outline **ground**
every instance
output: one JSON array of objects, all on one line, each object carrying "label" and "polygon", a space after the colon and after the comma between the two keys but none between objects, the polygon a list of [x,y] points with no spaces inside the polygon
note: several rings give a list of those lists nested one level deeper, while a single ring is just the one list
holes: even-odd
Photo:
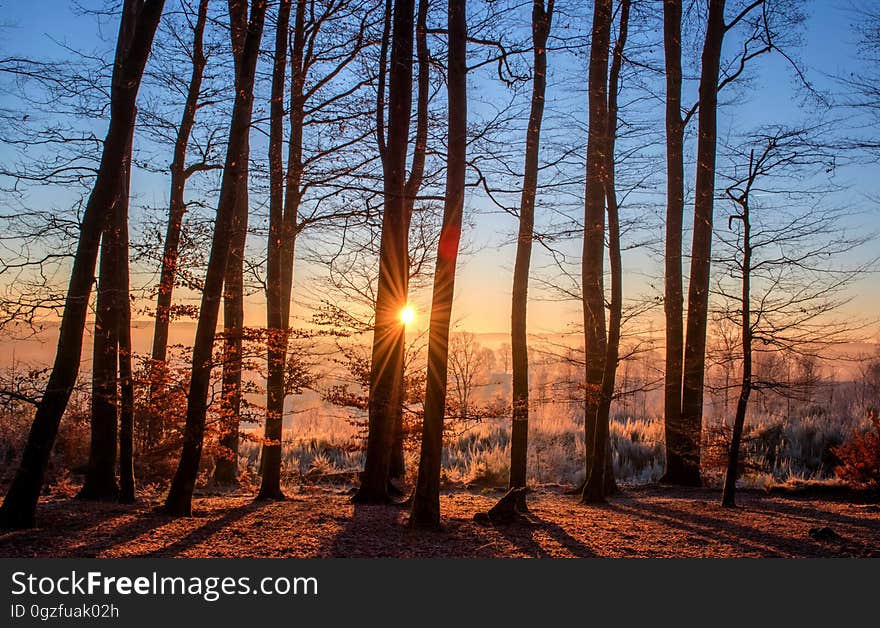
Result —
[{"label": "ground", "polygon": [[492,506],[502,493],[488,490],[451,489],[442,495],[443,529],[437,532],[415,532],[404,526],[409,511],[402,507],[353,505],[347,490],[331,487],[304,487],[291,491],[288,501],[260,503],[245,495],[202,496],[195,499],[193,517],[176,519],[156,513],[157,498],[131,506],[90,503],[72,499],[52,499],[40,504],[37,529],[0,534],[0,557],[142,557],[146,556],[223,557],[814,557],[867,556],[880,557],[880,505],[849,496],[741,492],[738,509],[721,509],[718,490],[653,487],[626,488],[603,506],[582,506],[559,487],[543,487],[529,494],[531,513],[526,522],[488,527],[474,522],[473,515]]}]

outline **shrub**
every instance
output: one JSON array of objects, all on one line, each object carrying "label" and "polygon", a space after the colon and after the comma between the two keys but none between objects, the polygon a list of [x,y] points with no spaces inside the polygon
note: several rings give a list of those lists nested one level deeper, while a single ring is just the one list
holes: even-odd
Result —
[{"label": "shrub", "polygon": [[880,488],[880,420],[876,409],[871,409],[868,414],[873,430],[854,434],[848,441],[833,450],[841,462],[837,467],[835,471],[838,477],[849,484],[860,487],[870,486],[876,488]]}]

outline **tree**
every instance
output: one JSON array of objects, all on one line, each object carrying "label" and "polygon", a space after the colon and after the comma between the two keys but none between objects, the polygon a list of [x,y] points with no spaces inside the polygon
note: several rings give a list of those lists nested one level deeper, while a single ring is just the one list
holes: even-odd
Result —
[{"label": "tree", "polygon": [[850,340],[859,323],[852,320],[834,320],[833,313],[846,302],[840,292],[875,263],[847,267],[840,264],[839,257],[860,247],[869,238],[849,234],[842,223],[845,216],[839,209],[828,208],[827,187],[820,179],[833,169],[837,149],[822,145],[817,136],[822,133],[821,127],[803,128],[774,127],[759,133],[734,153],[734,163],[725,192],[734,209],[728,219],[729,234],[720,235],[721,253],[716,260],[724,272],[719,276],[716,291],[721,298],[718,315],[740,326],[741,377],[723,489],[722,506],[734,507],[740,445],[752,390],[777,389],[784,383],[768,369],[753,369],[754,354],[790,352],[813,371],[824,348]]},{"label": "tree", "polygon": [[[191,53],[192,70],[186,92],[186,99],[174,142],[172,163],[169,170],[171,175],[168,219],[162,254],[160,277],[158,286],[151,358],[151,382],[150,399],[156,399],[161,393],[165,373],[173,291],[177,272],[179,249],[184,216],[186,211],[185,190],[187,181],[194,173],[209,167],[205,162],[197,162],[187,167],[187,153],[200,102],[202,82],[207,61],[204,50],[204,33],[208,15],[209,0],[200,0],[194,25]],[[147,437],[149,443],[154,444],[161,438],[161,422],[158,417],[150,416]]]},{"label": "tree", "polygon": [[[270,207],[266,281],[267,313],[267,415],[262,460],[261,498],[281,498],[281,444],[285,397],[296,387],[287,377],[297,356],[288,355],[295,255],[298,239],[306,230],[339,226],[345,235],[370,212],[345,201],[345,194],[359,178],[366,160],[358,155],[359,146],[372,135],[369,130],[359,130],[359,121],[366,119],[372,112],[361,93],[369,80],[350,73],[366,47],[375,9],[374,2],[337,2],[313,9],[304,2],[297,1],[290,48],[290,66],[288,162],[285,172],[282,155],[284,128],[284,80],[287,44],[287,25],[284,34],[277,30],[270,110]],[[357,130],[350,132],[342,130],[348,125]],[[287,23],[289,17],[279,14]]]},{"label": "tree", "polygon": [[623,279],[620,232],[619,203],[616,187],[615,170],[615,149],[618,121],[618,93],[621,70],[628,33],[631,0],[621,0],[618,32],[612,55],[608,81],[607,133],[608,151],[606,155],[604,191],[608,224],[608,244],[610,275],[610,295],[608,328],[602,380],[601,395],[597,409],[597,434],[592,465],[584,489],[584,494],[590,494],[590,500],[615,492],[616,488],[610,454],[609,425],[611,404],[615,394],[616,371],[618,366],[623,315],[622,283]]},{"label": "tree", "polygon": [[[266,438],[273,441],[263,448],[262,461],[262,480],[259,498],[282,498],[280,486],[280,429],[284,407],[284,372],[287,324],[283,318],[282,283],[282,248],[285,242],[283,197],[284,191],[283,160],[282,153],[283,143],[284,87],[286,70],[291,0],[282,0],[278,9],[270,106],[270,138],[269,147],[270,173],[270,215],[266,291],[267,313],[267,403]],[[302,56],[304,11],[306,3],[299,1],[297,5],[296,22],[293,46],[294,59]],[[279,465],[274,464],[277,456]],[[276,448],[274,440],[278,441]]]},{"label": "tree", "polygon": [[[667,193],[666,281],[667,367],[665,400],[666,412],[667,471],[662,479],[666,482],[688,486],[700,486],[700,455],[714,205],[718,93],[741,76],[752,60],[771,51],[781,51],[783,43],[795,33],[795,26],[803,19],[796,2],[763,0],[737,2],[734,15],[729,21],[725,19],[726,0],[709,0],[700,65],[699,95],[696,103],[683,114],[681,107],[680,55],[681,49],[681,3],[665,4],[664,37],[667,73],[667,144],[667,163],[670,168]],[[693,225],[684,344],[680,344],[679,304],[682,296],[679,290],[681,227],[678,208],[683,205],[683,185],[679,185],[683,152],[679,149],[685,126],[695,114],[698,120]],[[740,52],[728,62],[721,63],[725,37],[735,29],[742,30]],[[678,377],[678,350],[682,348],[680,407],[674,397],[674,378]],[[796,65],[794,69],[807,88],[811,89]],[[792,63],[791,57],[781,52],[785,60]]]},{"label": "tree", "polygon": [[598,476],[604,474],[605,442],[607,435],[607,424],[602,428],[597,415],[601,395],[606,349],[604,274],[605,192],[609,149],[607,79],[612,10],[612,0],[594,0],[588,85],[589,103],[589,126],[587,147],[583,253],[582,258],[582,291],[585,349],[585,391],[584,414],[587,479],[583,489],[582,500],[585,504],[603,500],[604,487]]},{"label": "tree", "polygon": [[[239,425],[242,400],[242,373],[244,318],[244,275],[245,249],[248,235],[250,150],[249,143],[249,133],[245,133],[239,147],[237,185],[235,196],[235,207],[230,229],[230,242],[223,283],[223,322],[222,393],[220,403],[220,424],[219,446],[222,452],[215,461],[214,481],[220,484],[237,484]],[[246,54],[247,22],[246,4],[230,5],[230,30],[236,78],[248,71]]]},{"label": "tree", "polygon": [[111,91],[111,115],[98,173],[84,213],[62,316],[55,362],[44,394],[38,406],[20,466],[0,509],[0,526],[8,528],[25,528],[34,526],[36,508],[46,467],[59,425],[77,377],[82,349],[82,340],[101,234],[121,188],[125,158],[130,146],[129,140],[135,120],[137,94],[164,4],[163,0],[124,0],[117,47],[125,52],[116,56]]},{"label": "tree", "polygon": [[457,332],[450,337],[448,345],[448,373],[449,377],[448,394],[452,399],[447,402],[447,406],[456,408],[456,417],[463,421],[476,420],[481,417],[482,413],[476,406],[473,400],[473,395],[476,388],[482,384],[477,378],[490,368],[494,358],[491,349],[482,347],[474,334],[467,332]]},{"label": "tree", "polygon": [[682,62],[681,55],[682,0],[664,0],[664,47],[666,94],[665,102],[666,122],[667,198],[666,203],[664,296],[665,328],[664,422],[667,454],[667,468],[663,479],[671,483],[688,482],[685,465],[679,454],[681,450],[680,439],[682,362],[684,346],[682,267],[682,245],[684,202],[684,135],[686,123],[682,113]]},{"label": "tree", "polygon": [[[519,224],[512,293],[510,354],[512,365],[512,400],[511,467],[509,484],[511,489],[526,486],[528,441],[529,399],[527,328],[528,281],[534,230],[534,210],[538,179],[538,161],[545,100],[547,66],[546,51],[552,20],[554,0],[548,0],[545,8],[544,0],[534,0],[532,15],[533,75],[531,104],[526,139],[525,165],[520,205]],[[524,496],[519,506],[525,506]],[[504,368],[506,374],[507,366],[506,360]]]},{"label": "tree", "polygon": [[412,527],[437,528],[440,521],[440,508],[439,499],[443,425],[446,403],[449,336],[454,289],[456,265],[461,235],[465,185],[467,140],[467,33],[466,0],[448,0],[448,48],[447,89],[448,111],[447,172],[443,219],[437,257],[429,330],[428,361],[424,417],[419,468],[410,521]]},{"label": "tree", "polygon": [[[120,496],[116,478],[117,440],[120,445],[119,469],[126,482],[124,502],[134,501],[132,453],[132,439],[131,374],[130,318],[128,255],[128,197],[130,184],[131,154],[131,137],[123,166],[119,191],[101,238],[100,259],[93,348],[90,441],[89,459],[83,485],[78,495],[82,499],[113,500]],[[119,428],[121,401],[118,394],[119,374],[125,370],[128,375],[123,392],[126,396],[125,416],[127,424],[124,439]]]},{"label": "tree", "polygon": [[406,164],[410,122],[414,12],[414,0],[395,0],[393,17],[391,63],[389,74],[389,109],[388,138],[383,161],[383,183],[384,205],[371,365],[369,408],[369,430],[366,460],[360,487],[354,498],[359,503],[384,503],[389,500],[388,491],[395,410],[400,403],[400,378],[404,355],[404,326],[399,314],[405,305],[407,274]]},{"label": "tree", "polygon": [[251,0],[249,20],[246,0],[230,0],[230,19],[234,22],[233,33],[238,32],[242,49],[240,71],[236,72],[236,91],[214,232],[199,313],[193,352],[182,454],[165,503],[166,512],[176,515],[190,515],[193,490],[197,476],[204,436],[208,394],[213,358],[212,354],[227,263],[230,255],[231,241],[242,202],[237,197],[243,190],[243,148],[247,146],[253,107],[253,86],[267,4],[266,0]]},{"label": "tree", "polygon": [[708,12],[706,33],[701,62],[698,117],[697,170],[695,186],[693,237],[688,293],[688,302],[684,351],[680,432],[676,436],[679,446],[673,450],[681,459],[682,484],[700,486],[700,457],[703,393],[707,328],[712,234],[715,190],[715,171],[717,124],[717,98],[721,55],[724,36],[727,29],[724,16],[725,0],[710,0]]},{"label": "tree", "polygon": [[[418,65],[416,115],[416,127],[410,173],[405,186],[406,202],[406,217],[407,249],[406,256],[408,267],[404,302],[408,301],[409,287],[412,271],[412,265],[410,260],[409,239],[415,202],[422,184],[424,175],[427,146],[430,87],[430,64],[431,58],[427,41],[427,17],[429,5],[428,0],[419,0],[416,22],[416,54]],[[405,472],[405,464],[403,452],[403,400],[405,395],[401,394],[399,405],[395,409],[391,460],[389,474],[391,478],[402,479]],[[384,145],[382,117],[384,116],[383,106],[377,106],[377,132],[381,138],[380,146]],[[401,372],[399,386],[401,390],[405,390],[404,381],[405,377],[404,368]],[[380,73],[385,73],[384,59],[383,55]]]}]

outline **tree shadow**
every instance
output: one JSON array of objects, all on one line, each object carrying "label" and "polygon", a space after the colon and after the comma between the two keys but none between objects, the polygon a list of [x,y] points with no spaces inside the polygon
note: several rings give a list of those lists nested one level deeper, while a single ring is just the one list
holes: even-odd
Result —
[{"label": "tree shadow", "polygon": [[809,539],[800,540],[778,535],[755,526],[746,526],[731,520],[705,514],[683,511],[656,503],[641,502],[636,506],[618,504],[614,507],[633,518],[656,522],[659,521],[666,526],[713,541],[731,545],[738,552],[752,552],[765,556],[825,555],[829,553],[821,546],[811,546]]},{"label": "tree shadow", "polygon": [[[152,510],[148,510],[136,515],[134,519],[110,530],[104,535],[87,543],[71,548],[70,552],[71,556],[91,558],[97,556],[106,550],[126,545],[135,539],[172,521],[173,517],[166,515],[162,515]],[[93,529],[99,526],[95,525]]]},{"label": "tree shadow", "polygon": [[[60,557],[95,557],[99,551],[117,544],[114,540],[117,530],[126,530],[134,525],[141,529],[148,529],[156,524],[143,522],[143,504],[122,505],[115,502],[90,502],[72,498],[67,500],[60,500],[47,504],[41,504],[37,516],[37,528],[13,531],[0,535],[0,556],[21,555]],[[102,534],[106,526],[110,526],[120,518],[134,516],[134,521],[117,526]],[[74,545],[75,541],[84,537],[96,539],[89,543]],[[7,553],[6,548],[15,550]]]},{"label": "tree shadow", "polygon": [[540,540],[536,538],[536,532],[544,532],[554,541],[571,553],[573,557],[584,558],[599,557],[592,549],[581,541],[572,536],[560,525],[545,520],[533,513],[523,516],[523,521],[490,527],[502,535],[506,540],[529,555],[535,557],[544,557],[550,555],[548,548],[541,544]]},{"label": "tree shadow", "polygon": [[531,512],[522,522],[492,525],[481,525],[469,518],[443,517],[439,530],[415,530],[408,527],[408,511],[398,506],[355,505],[352,516],[346,520],[345,525],[322,548],[320,555],[334,557],[487,557],[509,556],[511,552],[504,547],[518,549],[530,556],[546,556],[552,553],[537,535],[542,533],[576,557],[596,557],[595,552],[582,542],[572,536],[560,525],[546,521]]},{"label": "tree shadow", "polygon": [[[412,533],[406,526],[406,509],[396,505],[374,505],[353,503],[353,515],[348,518],[340,530],[322,548],[321,553],[328,557],[403,557],[408,554],[399,550],[405,547],[411,547],[413,543],[405,543],[407,532]],[[376,538],[384,539],[382,546],[387,549],[395,548],[399,551],[385,551],[376,552],[377,546],[370,541]]]},{"label": "tree shadow", "polygon": [[212,519],[203,525],[194,529],[181,538],[169,544],[148,552],[137,554],[142,557],[175,557],[207,540],[215,534],[240,520],[269,506],[275,502],[263,501],[248,501],[247,503],[227,511],[220,518]]},{"label": "tree shadow", "polygon": [[830,512],[813,508],[806,507],[796,501],[786,499],[778,505],[787,517],[810,523],[822,523],[862,527],[875,532],[880,532],[880,521],[872,519],[864,519],[840,513]]}]

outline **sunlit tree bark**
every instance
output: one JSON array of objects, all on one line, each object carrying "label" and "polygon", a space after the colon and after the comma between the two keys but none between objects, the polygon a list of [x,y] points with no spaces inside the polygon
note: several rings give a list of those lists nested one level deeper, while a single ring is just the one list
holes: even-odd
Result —
[{"label": "sunlit tree bark", "polygon": [[513,278],[511,320],[512,393],[513,400],[512,415],[510,488],[525,487],[527,478],[528,427],[529,423],[529,393],[527,327],[528,284],[534,227],[534,212],[538,178],[538,160],[545,99],[547,65],[546,48],[552,20],[554,0],[548,0],[545,8],[544,0],[534,0],[532,15],[533,71],[532,99],[526,137],[526,147],[523,186],[520,204],[519,225]]},{"label": "sunlit tree bark", "polygon": [[383,161],[384,178],[384,208],[379,260],[379,271],[371,365],[368,438],[365,467],[361,477],[361,485],[354,498],[360,502],[387,503],[395,409],[401,398],[400,379],[404,357],[404,326],[399,315],[406,302],[407,267],[406,164],[412,101],[411,86],[412,81],[414,0],[396,0],[394,4],[389,82],[388,140]]},{"label": "sunlit tree bark", "polygon": [[449,0],[448,9],[449,52],[447,78],[448,112],[447,171],[443,219],[434,280],[429,333],[428,364],[421,451],[418,476],[413,502],[410,523],[413,527],[437,528],[441,519],[439,499],[443,425],[446,403],[449,333],[454,292],[456,265],[461,234],[466,169],[467,131],[467,63],[466,59],[467,39],[466,0]]},{"label": "sunlit tree bark", "polygon": [[719,69],[724,35],[727,29],[724,19],[725,0],[710,0],[706,35],[702,54],[698,117],[697,169],[695,187],[694,218],[688,296],[688,305],[683,367],[682,410],[680,428],[681,483],[698,486],[700,482],[700,458],[703,394],[713,219],[714,206],[717,123],[717,96],[719,85]]}]

